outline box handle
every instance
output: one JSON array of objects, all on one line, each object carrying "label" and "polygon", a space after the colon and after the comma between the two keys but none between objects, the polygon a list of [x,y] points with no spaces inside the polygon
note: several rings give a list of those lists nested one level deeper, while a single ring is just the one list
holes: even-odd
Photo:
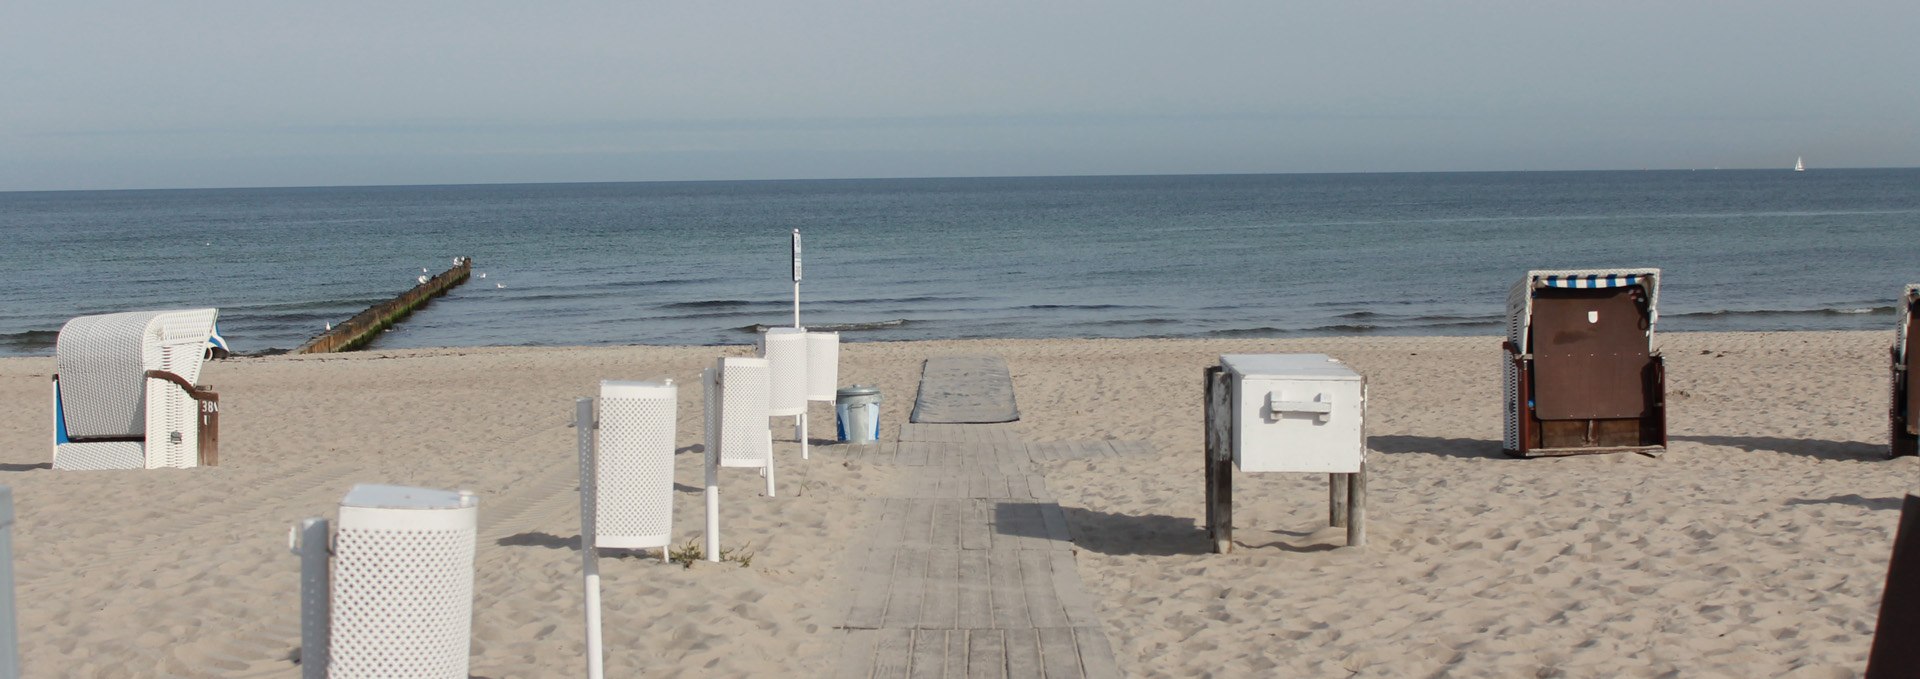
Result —
[{"label": "box handle", "polygon": [[1324,422],[1328,420],[1333,408],[1332,401],[1326,400],[1326,394],[1318,394],[1313,401],[1293,401],[1287,400],[1278,392],[1270,392],[1268,396],[1270,411],[1276,414],[1281,413],[1302,413],[1317,414],[1319,421]]}]

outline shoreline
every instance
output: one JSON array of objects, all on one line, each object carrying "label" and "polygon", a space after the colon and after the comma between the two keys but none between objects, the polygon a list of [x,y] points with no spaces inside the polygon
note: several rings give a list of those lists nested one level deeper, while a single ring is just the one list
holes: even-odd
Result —
[{"label": "shoreline", "polygon": [[[882,389],[882,437],[897,434],[911,407],[922,358],[941,353],[997,353],[1010,364],[1027,441],[1146,441],[1150,453],[1043,463],[1047,482],[1068,518],[1078,568],[1123,670],[1134,676],[1250,675],[1323,676],[1493,675],[1652,676],[1664,675],[1849,676],[1864,669],[1900,499],[1920,476],[1920,460],[1885,460],[1888,331],[1658,332],[1654,344],[1668,356],[1671,449],[1659,459],[1627,454],[1513,461],[1500,455],[1499,344],[1495,336],[1362,336],[1273,339],[912,340],[843,344],[840,382]],[[16,406],[0,414],[0,480],[16,494],[15,552],[23,675],[119,676],[155,673],[291,676],[295,670],[298,559],[285,553],[286,528],[302,517],[328,515],[351,483],[374,482],[469,489],[481,494],[472,673],[487,676],[575,675],[584,664],[571,403],[601,380],[670,377],[679,385],[674,544],[701,535],[699,370],[721,355],[749,355],[750,345],[402,349],[210,361],[202,379],[222,392],[222,466],[188,470],[57,472],[47,469],[51,357],[0,357],[0,395]],[[850,574],[849,547],[876,518],[869,497],[901,492],[899,468],[850,458],[823,444],[802,462],[787,427],[774,420],[780,497],[758,498],[751,471],[724,473],[723,545],[753,550],[752,566],[662,566],[653,557],[603,559],[608,674],[733,675],[830,673]],[[1221,353],[1328,352],[1368,376],[1373,478],[1367,549],[1344,550],[1341,532],[1326,527],[1324,478],[1249,473],[1236,479],[1236,552],[1207,554],[1201,516],[1199,373]],[[832,422],[830,409],[813,405],[814,422]]]}]

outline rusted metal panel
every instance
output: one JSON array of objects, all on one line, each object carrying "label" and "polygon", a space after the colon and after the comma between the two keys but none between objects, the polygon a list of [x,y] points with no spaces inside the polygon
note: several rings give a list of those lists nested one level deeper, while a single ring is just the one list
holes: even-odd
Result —
[{"label": "rusted metal panel", "polygon": [[1643,292],[1632,287],[1603,289],[1543,289],[1536,291],[1532,323],[1532,354],[1534,358],[1534,411],[1541,420],[1641,419],[1651,411],[1646,381],[1651,360]]}]

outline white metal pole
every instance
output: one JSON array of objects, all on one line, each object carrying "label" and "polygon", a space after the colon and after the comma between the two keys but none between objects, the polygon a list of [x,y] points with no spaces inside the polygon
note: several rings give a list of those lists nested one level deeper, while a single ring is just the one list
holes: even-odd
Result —
[{"label": "white metal pole", "polygon": [[594,407],[592,398],[578,398],[576,402],[575,424],[580,462],[581,542],[585,596],[587,671],[588,679],[602,679],[603,673],[600,592],[600,578],[597,567],[595,486],[596,464]]},{"label": "white metal pole", "polygon": [[770,442],[767,448],[767,457],[764,469],[764,475],[766,483],[766,496],[770,498],[775,497],[775,469],[773,448]]},{"label": "white metal pole", "polygon": [[802,279],[802,249],[800,232],[797,228],[792,230],[793,267],[792,272],[794,302],[793,306],[794,318],[793,328],[801,329],[799,309],[800,283]]},{"label": "white metal pole", "polygon": [[301,557],[301,666],[303,679],[326,679],[329,673],[330,655],[330,607],[331,603],[330,560],[331,555],[329,521],[324,518],[309,518],[301,521],[291,538],[293,552]]},{"label": "white metal pole", "polygon": [[721,423],[717,411],[723,397],[716,392],[720,387],[716,368],[706,368],[703,372],[703,387],[706,395],[705,468],[706,548],[709,562],[718,562],[720,541],[718,467],[720,458],[719,443],[721,438],[720,429]]},{"label": "white metal pole", "polygon": [[808,426],[808,417],[806,413],[802,413],[796,417],[796,436],[799,442],[803,460],[809,459]]}]

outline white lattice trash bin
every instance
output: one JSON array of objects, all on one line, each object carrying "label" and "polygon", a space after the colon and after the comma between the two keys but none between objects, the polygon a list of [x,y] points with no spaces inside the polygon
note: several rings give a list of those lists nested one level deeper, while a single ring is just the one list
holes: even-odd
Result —
[{"label": "white lattice trash bin", "polygon": [[468,676],[478,498],[473,493],[360,483],[340,502],[338,531],[329,544],[325,519],[307,519],[294,532],[292,549],[302,556],[302,665],[304,678],[414,677],[463,679]]},{"label": "white lattice trash bin", "polygon": [[670,382],[608,381],[601,382],[598,449],[593,476],[595,511],[594,539],[596,547],[619,549],[661,548],[663,561],[671,539],[677,387]]}]

